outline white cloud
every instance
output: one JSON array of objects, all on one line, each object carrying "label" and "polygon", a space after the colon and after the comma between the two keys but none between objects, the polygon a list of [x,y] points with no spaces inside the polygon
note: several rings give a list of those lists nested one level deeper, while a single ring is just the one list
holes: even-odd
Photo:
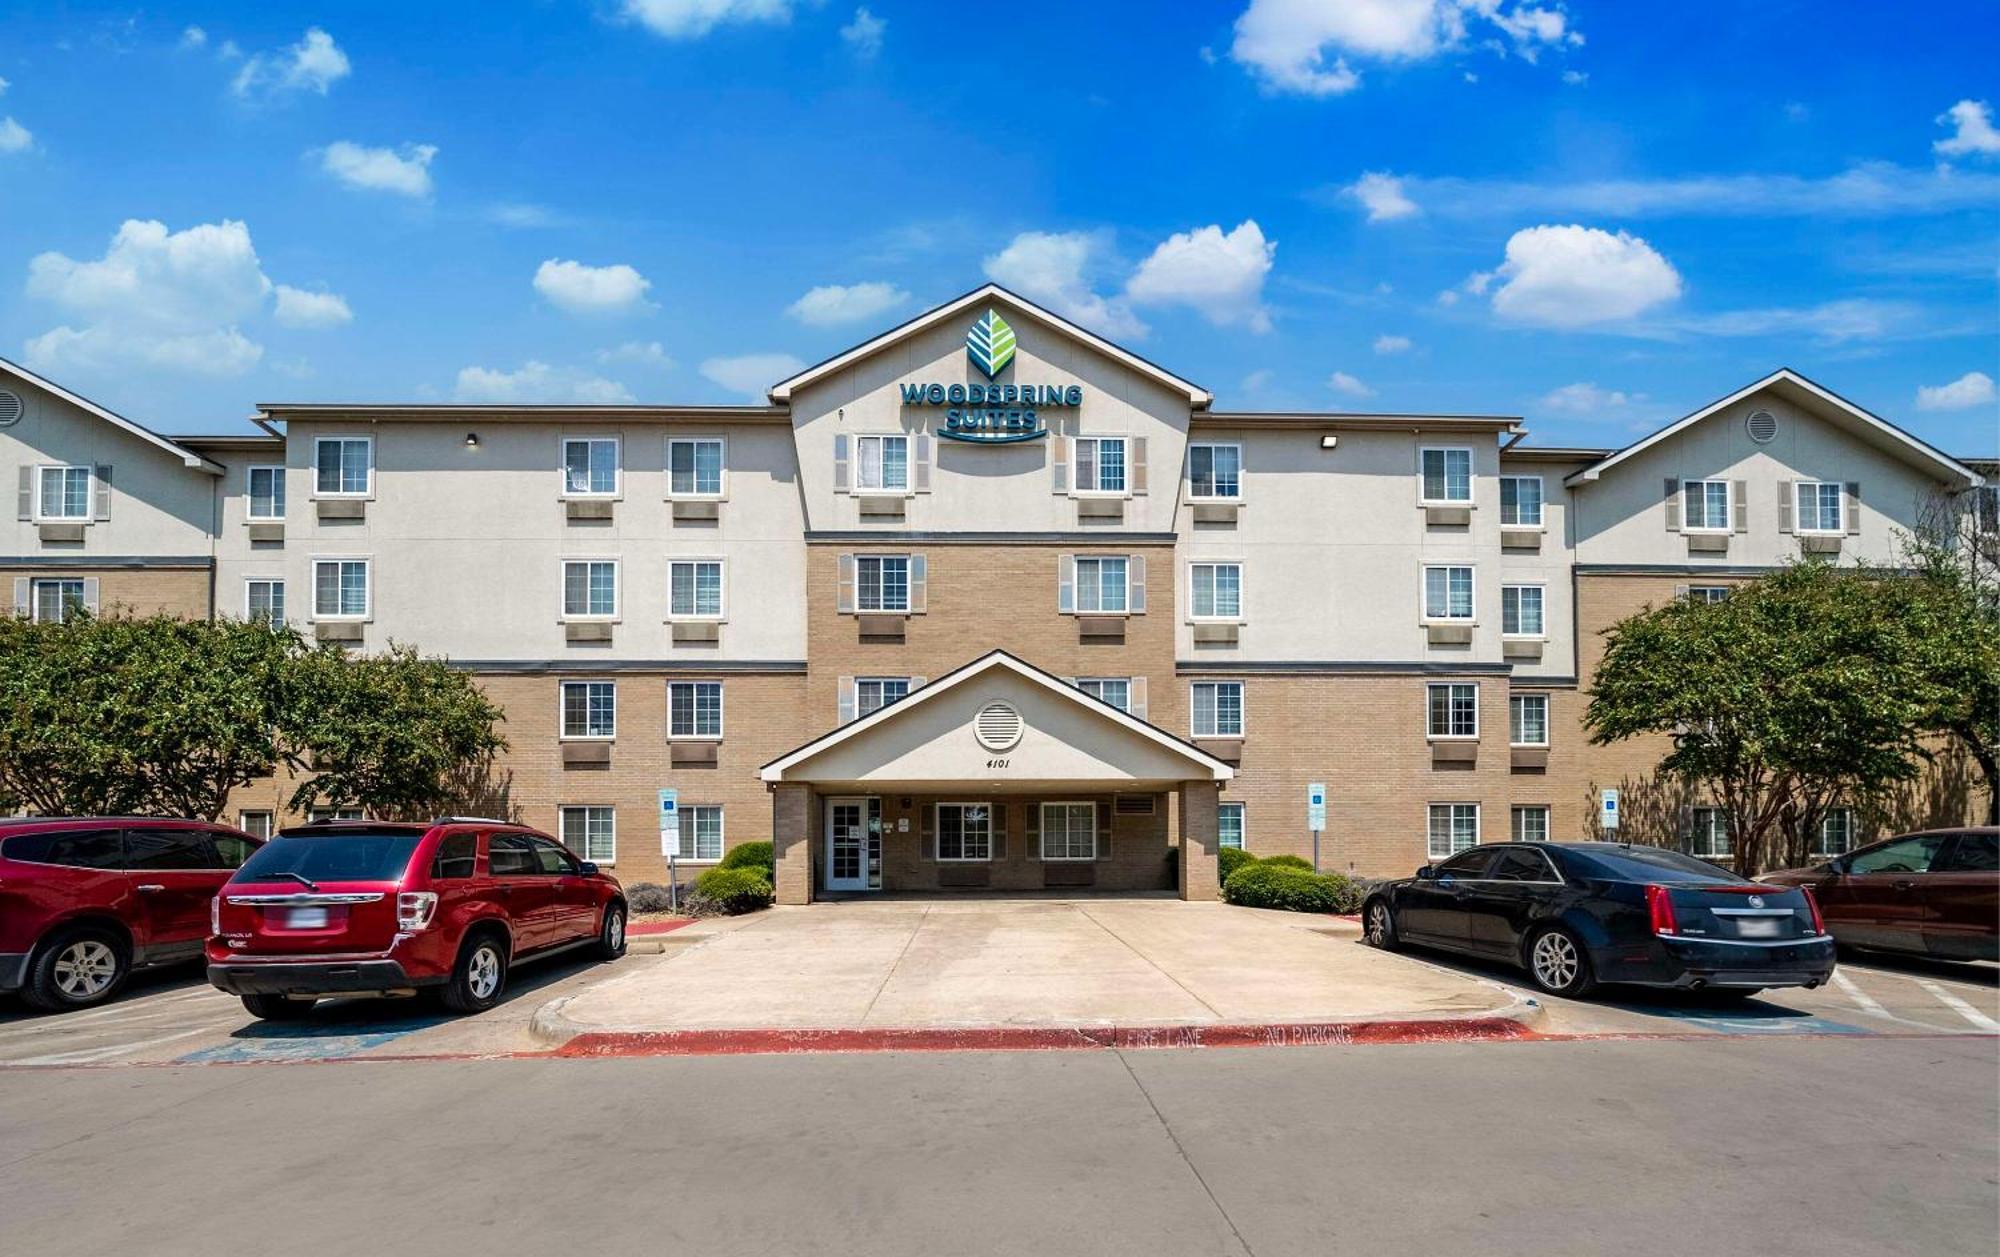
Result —
[{"label": "white cloud", "polygon": [[539,228],[557,225],[560,217],[547,207],[531,203],[512,202],[495,204],[489,208],[487,215],[490,220],[500,225],[515,228]]},{"label": "white cloud", "polygon": [[625,365],[640,366],[660,370],[670,369],[674,364],[658,341],[647,342],[631,341],[616,346],[598,351],[595,356],[596,361],[604,365]]},{"label": "white cloud", "polygon": [[276,288],[275,318],[281,325],[297,328],[324,328],[342,325],[352,321],[352,312],[344,298],[336,294],[325,292],[314,292],[280,284]]},{"label": "white cloud", "polygon": [[1373,352],[1379,355],[1392,355],[1409,351],[1413,347],[1413,343],[1409,338],[1398,335],[1384,334],[1378,336],[1372,346]]},{"label": "white cloud", "polygon": [[635,268],[625,264],[596,267],[574,261],[546,259],[538,268],[533,279],[534,289],[552,304],[571,313],[594,314],[612,314],[625,313],[649,306],[644,295],[651,285]]},{"label": "white cloud", "polygon": [[983,271],[990,279],[1104,336],[1132,339],[1145,336],[1147,329],[1122,299],[1102,297],[1092,289],[1087,275],[1104,249],[1102,238],[1081,232],[1061,233],[1025,232],[1018,235],[999,253],[984,258]]},{"label": "white cloud", "polygon": [[1958,102],[1935,120],[1940,124],[1954,126],[1954,134],[1934,142],[1933,149],[1942,156],[2000,156],[2000,130],[1995,129],[1988,102],[1966,99]]},{"label": "white cloud", "polygon": [[513,372],[468,365],[459,371],[454,388],[454,400],[467,403],[612,405],[633,403],[634,397],[622,384],[575,368],[557,367],[532,359]]},{"label": "white cloud", "polygon": [[720,25],[742,23],[784,23],[789,21],[793,7],[791,0],[623,0],[622,13],[654,33],[668,38],[689,39],[705,36]]},{"label": "white cloud", "polygon": [[1488,35],[1531,61],[1542,47],[1581,44],[1581,37],[1568,29],[1566,16],[1559,8],[1520,0],[1296,0],[1253,0],[1235,22],[1231,58],[1248,68],[1268,90],[1318,96],[1339,95],[1356,89],[1361,77],[1348,58],[1394,63],[1420,61],[1463,46],[1471,26],[1489,27]]},{"label": "white cloud", "polygon": [[429,166],[439,150],[434,145],[405,145],[399,153],[386,148],[368,148],[342,139],[329,145],[321,153],[322,169],[350,187],[388,192],[415,198],[429,197],[433,189]]},{"label": "white cloud", "polygon": [[1338,392],[1354,398],[1367,398],[1375,395],[1375,391],[1353,375],[1337,370],[1327,379],[1328,386]]},{"label": "white cloud", "polygon": [[892,284],[884,282],[865,282],[852,285],[825,285],[812,288],[789,307],[787,313],[792,317],[811,326],[835,326],[877,318],[910,300],[908,293]]},{"label": "white cloud", "polygon": [[[1517,231],[1507,243],[1505,260],[1495,273],[1504,281],[1491,293],[1494,314],[1509,322],[1559,328],[1577,328],[1629,320],[1680,296],[1682,279],[1670,263],[1643,240],[1621,231],[1615,235],[1593,227],[1544,225]],[[1482,292],[1491,276],[1481,273],[1468,282],[1470,292]]]},{"label": "white cloud", "polygon": [[1418,214],[1419,206],[1405,194],[1403,180],[1387,172],[1366,172],[1353,184],[1343,189],[1343,194],[1361,202],[1368,212],[1368,222],[1390,221]]},{"label": "white cloud", "polygon": [[10,81],[0,76],[0,95],[4,95],[11,85]]},{"label": "white cloud", "polygon": [[700,372],[706,378],[731,392],[762,401],[771,386],[803,370],[805,363],[792,355],[780,353],[761,353],[738,356],[709,358],[701,363]]},{"label": "white cloud", "polygon": [[283,50],[256,54],[246,61],[233,81],[232,90],[240,97],[262,96],[271,97],[304,92],[326,95],[332,84],[351,74],[351,65],[346,55],[323,29],[315,27],[308,29],[299,43]]},{"label": "white cloud", "polygon": [[1540,399],[1540,407],[1547,411],[1569,415],[1600,415],[1627,407],[1635,398],[1622,391],[1604,389],[1591,382],[1576,382],[1553,390]]},{"label": "white cloud", "polygon": [[1996,382],[1983,372],[1971,371],[1954,381],[1940,386],[1920,386],[1917,391],[1916,409],[1929,411],[1965,409],[1994,403],[1996,399]]},{"label": "white cloud", "polygon": [[29,130],[20,125],[11,115],[0,119],[0,155],[14,154],[26,151],[33,146],[33,135]]},{"label": "white cloud", "polygon": [[206,45],[208,38],[206,31],[198,26],[190,25],[184,28],[178,46],[184,50],[198,49]]},{"label": "white cloud", "polygon": [[1561,76],[1563,83],[1571,85],[1581,85],[1588,82],[1589,75],[1585,72],[1570,69],[1563,72]]},{"label": "white cloud", "polygon": [[1828,344],[1890,336],[1917,322],[1920,312],[1908,303],[1868,299],[1841,299],[1809,307],[1780,307],[1742,310],[1685,318],[1672,325],[1669,329],[1723,337],[1787,336],[1809,335]]},{"label": "white cloud", "polygon": [[886,20],[875,17],[865,5],[856,9],[852,21],[840,29],[840,37],[850,50],[858,57],[864,60],[871,60],[878,56],[882,49],[887,24]]},{"label": "white cloud", "polygon": [[1272,266],[1277,242],[1266,240],[1255,220],[1246,220],[1227,233],[1215,224],[1176,234],[1160,244],[1133,274],[1126,286],[1127,297],[1135,304],[1177,304],[1194,308],[1216,326],[1244,325],[1257,332],[1269,331],[1272,322],[1262,302],[1263,283]]},{"label": "white cloud", "polygon": [[1238,388],[1246,394],[1255,394],[1263,392],[1275,381],[1275,372],[1267,368],[1261,368],[1252,371],[1243,377]]}]

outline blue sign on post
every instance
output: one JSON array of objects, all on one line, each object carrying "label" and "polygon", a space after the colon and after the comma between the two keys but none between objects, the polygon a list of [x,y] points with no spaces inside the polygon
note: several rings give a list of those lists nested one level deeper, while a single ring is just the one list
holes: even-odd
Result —
[{"label": "blue sign on post", "polygon": [[659,826],[663,855],[671,860],[677,846],[678,828],[678,793],[676,789],[659,789],[658,794]]},{"label": "blue sign on post", "polygon": [[1315,782],[1308,785],[1308,828],[1315,833],[1325,830],[1326,806],[1326,789],[1324,783]]},{"label": "blue sign on post", "polygon": [[1612,830],[1619,828],[1619,792],[1615,789],[1603,789],[1601,796],[1600,824],[1603,829]]}]

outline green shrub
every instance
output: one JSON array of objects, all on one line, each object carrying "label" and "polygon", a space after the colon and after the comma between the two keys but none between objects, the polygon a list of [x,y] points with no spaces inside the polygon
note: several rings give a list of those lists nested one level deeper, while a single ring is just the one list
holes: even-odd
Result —
[{"label": "green shrub", "polygon": [[1368,883],[1338,874],[1327,874],[1324,878],[1332,884],[1335,901],[1333,912],[1352,915],[1358,913],[1370,887]]},{"label": "green shrub", "polygon": [[1223,889],[1225,901],[1242,906],[1319,913],[1352,911],[1342,903],[1355,897],[1351,885],[1343,878],[1315,874],[1287,863],[1258,861],[1243,865],[1224,882]]},{"label": "green shrub", "polygon": [[726,869],[748,868],[761,870],[767,879],[775,882],[775,868],[774,845],[771,841],[754,841],[740,844],[729,849],[725,854],[718,867]]},{"label": "green shrub", "polygon": [[1311,872],[1314,868],[1309,861],[1300,856],[1289,854],[1280,854],[1262,858],[1260,862],[1269,865],[1299,869]]},{"label": "green shrub", "polygon": [[753,911],[771,905],[774,896],[773,883],[760,869],[716,867],[705,872],[697,879],[696,889],[700,895],[716,904],[729,914],[738,914]]},{"label": "green shrub", "polygon": [[1252,854],[1242,849],[1225,847],[1218,851],[1218,871],[1220,881],[1226,883],[1231,874],[1244,865],[1258,862]]}]

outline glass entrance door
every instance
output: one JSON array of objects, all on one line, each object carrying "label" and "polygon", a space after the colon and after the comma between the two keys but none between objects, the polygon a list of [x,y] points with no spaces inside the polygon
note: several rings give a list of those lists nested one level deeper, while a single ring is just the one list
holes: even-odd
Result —
[{"label": "glass entrance door", "polygon": [[826,889],[830,891],[879,889],[881,885],[881,845],[879,800],[872,798],[835,798],[828,801],[826,872]]}]

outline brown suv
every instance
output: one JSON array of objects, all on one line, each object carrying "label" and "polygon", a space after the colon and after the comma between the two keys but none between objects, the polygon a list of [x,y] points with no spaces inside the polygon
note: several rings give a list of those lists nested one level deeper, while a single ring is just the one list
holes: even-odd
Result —
[{"label": "brown suv", "polygon": [[1759,881],[1813,888],[1829,931],[1842,945],[1957,960],[2000,960],[2000,827],[1971,827],[1909,833],[1869,845],[1814,867],[1764,874]]}]

